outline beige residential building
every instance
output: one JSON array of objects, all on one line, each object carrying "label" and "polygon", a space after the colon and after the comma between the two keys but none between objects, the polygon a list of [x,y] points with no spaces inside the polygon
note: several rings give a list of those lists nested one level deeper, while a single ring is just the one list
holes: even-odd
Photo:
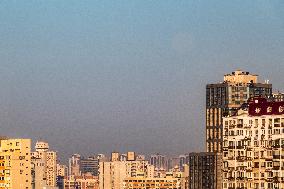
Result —
[{"label": "beige residential building", "polygon": [[36,151],[32,153],[32,163],[34,179],[33,183],[35,187],[35,189],[40,189],[43,187],[56,187],[57,166],[57,153],[49,150],[49,146],[47,142],[38,141],[35,147]]},{"label": "beige residential building", "polygon": [[68,175],[68,167],[66,165],[58,164],[57,165],[57,176],[62,176],[63,177]]},{"label": "beige residential building", "polygon": [[123,185],[123,189],[182,189],[181,187],[181,183],[180,178],[169,177],[161,178],[145,178],[141,177],[135,178],[136,177],[125,178]]},{"label": "beige residential building", "polygon": [[189,172],[187,164],[185,167],[186,170],[184,172],[178,171],[176,171],[166,172],[165,175],[158,177],[150,177],[147,175],[143,175],[135,177],[131,177],[124,179],[123,185],[123,189],[188,189],[188,180]]},{"label": "beige residential building", "polygon": [[5,139],[0,141],[0,189],[32,189],[31,179],[32,181],[31,170],[31,139]]},{"label": "beige residential building", "polygon": [[64,182],[63,189],[78,189],[76,188],[85,189],[99,189],[98,177],[96,176],[88,175],[90,176],[78,176],[70,175],[72,176],[64,177]]},{"label": "beige residential building", "polygon": [[237,115],[225,118],[223,123],[224,127],[223,134],[224,138],[223,153],[223,189],[233,189],[238,188],[253,189],[257,188],[258,189],[284,189],[284,152],[283,148],[284,142],[284,102],[269,102],[264,99],[256,98],[249,102],[248,107],[238,111]]},{"label": "beige residential building", "polygon": [[52,187],[56,186],[57,167],[57,153],[53,151],[48,151],[47,154],[47,164],[46,162],[47,168],[47,184],[48,186],[52,186]]},{"label": "beige residential building", "polygon": [[[119,161],[119,154],[117,153],[113,153],[112,156],[111,160],[113,160],[114,161],[104,162],[100,162],[99,165],[99,181],[100,189],[122,189],[123,185],[124,179],[131,177],[140,177],[142,176],[146,178],[147,174],[154,175],[154,173],[150,173],[147,169],[148,166],[150,166],[147,161],[144,160],[140,161]],[[130,158],[129,156],[127,159],[133,159],[133,153],[129,153]],[[154,172],[154,169],[150,169],[153,170]]]},{"label": "beige residential building", "polygon": [[43,159],[39,158],[35,158],[33,157],[31,158],[32,174],[32,185],[34,189],[41,189],[46,186],[47,186],[46,181],[46,165]]}]

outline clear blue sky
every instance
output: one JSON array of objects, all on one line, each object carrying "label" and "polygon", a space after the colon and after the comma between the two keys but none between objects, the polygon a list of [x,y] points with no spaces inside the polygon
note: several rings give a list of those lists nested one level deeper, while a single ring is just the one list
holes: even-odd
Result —
[{"label": "clear blue sky", "polygon": [[204,122],[205,84],[221,81],[224,74],[237,69],[242,69],[260,75],[263,80],[268,78],[276,90],[284,90],[283,74],[284,70],[284,1],[198,1],[187,0],[171,1],[137,1],[133,0],[125,1],[59,1],[52,0],[48,1],[0,1],[0,115],[1,135],[47,140],[52,148],[59,151],[61,156],[65,158],[73,153],[89,154],[110,152],[114,150],[120,151],[133,150],[143,153],[156,153],[175,154],[205,150],[205,126]]}]

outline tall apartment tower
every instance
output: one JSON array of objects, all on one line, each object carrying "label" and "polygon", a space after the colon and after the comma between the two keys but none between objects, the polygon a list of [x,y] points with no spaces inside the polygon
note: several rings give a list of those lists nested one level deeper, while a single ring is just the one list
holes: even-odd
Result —
[{"label": "tall apartment tower", "polygon": [[249,106],[241,108],[235,116],[229,116],[224,118],[224,125],[223,134],[224,138],[223,153],[223,189],[273,189],[284,189],[284,173],[283,169],[284,165],[284,115],[284,102],[272,102],[259,98],[250,99]]},{"label": "tall apartment tower", "polygon": [[272,84],[268,84],[268,81],[261,83],[258,82],[258,75],[253,75],[248,72],[238,70],[224,76],[223,82],[214,84],[208,84],[206,87],[206,146],[207,152],[222,152],[222,140],[223,116],[233,115],[236,113],[237,109],[241,107],[243,103],[246,103],[249,98],[254,97],[265,97],[267,98],[272,96]]},{"label": "tall apartment tower", "polygon": [[34,182],[35,188],[39,188],[43,186],[47,186],[54,187],[56,186],[57,166],[57,153],[49,150],[49,146],[47,142],[38,141],[35,147],[36,151],[32,153],[32,161],[34,176]]},{"label": "tall apartment tower", "polygon": [[189,156],[189,189],[222,189],[222,154],[220,153],[208,152],[202,152],[198,153],[190,153]]},{"label": "tall apartment tower", "polygon": [[31,139],[6,139],[4,140],[0,140],[0,189],[32,189],[31,162],[31,155],[30,157],[31,149]]}]

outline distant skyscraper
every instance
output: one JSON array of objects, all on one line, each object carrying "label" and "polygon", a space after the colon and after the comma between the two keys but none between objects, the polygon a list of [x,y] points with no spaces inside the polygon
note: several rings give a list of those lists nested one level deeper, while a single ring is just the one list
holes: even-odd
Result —
[{"label": "distant skyscraper", "polygon": [[180,163],[180,159],[177,157],[171,157],[173,158],[168,158],[167,163],[167,171],[171,171],[173,169],[177,167],[179,167]]},{"label": "distant skyscraper", "polygon": [[122,155],[122,158],[118,152],[112,152],[111,155],[111,161],[120,161],[120,159],[124,159],[125,158],[126,160],[127,156],[126,154],[124,155]]},{"label": "distant skyscraper", "polygon": [[208,84],[206,87],[206,144],[207,152],[222,152],[222,143],[223,135],[222,137],[223,119],[223,115],[233,115],[240,106],[244,103],[251,97],[259,96],[264,97],[272,97],[272,85],[267,82],[263,83],[258,83],[258,76],[256,75],[249,74],[249,72],[245,72],[238,70],[229,74],[225,74],[223,82],[215,84]]},{"label": "distant skyscraper", "polygon": [[136,160],[139,160],[137,161],[141,160],[145,160],[145,158],[146,160],[145,155],[137,155]]},{"label": "distant skyscraper", "polygon": [[119,157],[119,161],[127,161],[127,154],[120,154]]},{"label": "distant skyscraper", "polygon": [[179,158],[179,167],[180,171],[182,171],[183,173],[184,169],[184,165],[187,164],[188,164],[188,156],[186,155],[180,155]]},{"label": "distant skyscraper", "polygon": [[127,152],[127,161],[135,161],[136,159],[136,157],[135,152]]},{"label": "distant skyscraper", "polygon": [[167,168],[167,161],[166,156],[158,154],[154,155],[151,155],[150,158],[150,164],[154,166],[156,170],[166,170]]},{"label": "distant skyscraper", "polygon": [[82,158],[80,161],[80,170],[82,174],[84,174],[89,173],[94,176],[98,176],[99,161],[97,157],[90,157],[88,158]]},{"label": "distant skyscraper", "polygon": [[73,154],[71,158],[69,158],[69,166],[68,171],[69,169],[69,175],[81,176],[79,175],[81,175],[80,170],[80,164],[81,156],[78,154]]}]

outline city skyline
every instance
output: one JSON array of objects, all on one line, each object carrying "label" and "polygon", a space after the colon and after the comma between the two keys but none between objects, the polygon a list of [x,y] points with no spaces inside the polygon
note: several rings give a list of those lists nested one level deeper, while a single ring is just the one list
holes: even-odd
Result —
[{"label": "city skyline", "polygon": [[18,138],[28,138],[47,141],[53,149],[60,152],[59,156],[65,159],[72,154],[107,153],[114,151],[135,151],[149,154],[158,152],[165,155],[180,154],[196,151],[205,151],[205,86],[209,83],[222,82],[222,76],[237,69],[241,69],[260,76],[260,82],[269,79],[275,91],[283,89],[284,85],[281,81],[282,72],[284,68],[282,51],[284,52],[283,2],[279,1],[257,3],[247,2],[236,4],[229,2],[218,3],[214,2],[195,2],[181,1],[177,3],[167,1],[154,3],[149,1],[141,2],[135,1],[124,4],[120,2],[60,2],[46,2],[46,4],[34,1],[24,2],[9,2],[0,2],[0,21],[3,27],[0,28],[1,86],[0,95],[1,135]]}]

